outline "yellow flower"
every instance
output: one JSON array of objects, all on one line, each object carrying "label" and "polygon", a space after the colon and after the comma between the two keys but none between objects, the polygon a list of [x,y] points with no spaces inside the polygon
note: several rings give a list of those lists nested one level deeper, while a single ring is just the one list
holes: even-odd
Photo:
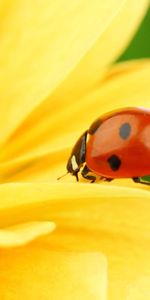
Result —
[{"label": "yellow flower", "polygon": [[0,158],[0,225],[0,272],[1,276],[0,299],[12,300],[37,299],[47,300],[51,299],[92,300],[96,299],[123,300],[150,300],[150,223],[149,219],[150,196],[148,187],[137,185],[129,180],[115,181],[111,183],[90,184],[81,179],[78,185],[70,175],[58,182],[56,178],[64,173],[66,162],[72,146],[78,137],[90,124],[98,116],[117,107],[132,106],[142,106],[149,107],[150,91],[150,60],[142,60],[110,65],[127,45],[134,33],[147,8],[149,1],[122,0],[88,1],[83,0],[29,1],[1,1],[1,26],[0,35],[1,39],[0,56],[1,103],[0,140],[1,145]]}]

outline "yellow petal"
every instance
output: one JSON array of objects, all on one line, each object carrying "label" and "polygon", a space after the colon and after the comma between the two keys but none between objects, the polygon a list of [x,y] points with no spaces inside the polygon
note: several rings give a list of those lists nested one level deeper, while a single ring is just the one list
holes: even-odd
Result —
[{"label": "yellow petal", "polygon": [[89,1],[81,0],[73,1],[65,0],[32,2],[30,0],[24,1],[15,0],[2,3],[1,12],[1,27],[0,36],[1,40],[0,57],[1,71],[0,69],[1,92],[1,119],[0,123],[1,139],[1,143],[36,106],[43,101],[76,65],[82,57],[90,48],[105,29],[116,14],[124,2],[124,0],[107,0],[103,3],[97,0]]},{"label": "yellow petal", "polygon": [[64,300],[68,299],[77,300],[106,300],[107,284],[107,267],[106,258],[101,254],[95,253],[53,252],[47,247],[46,243],[41,243],[38,248],[36,244],[18,249],[14,249],[10,251],[5,251],[1,252],[0,264],[1,274],[1,278],[0,299],[9,299],[14,300],[18,299],[27,300],[25,299],[34,300],[40,299],[47,300],[53,299],[58,300]]},{"label": "yellow petal", "polygon": [[[150,247],[150,224],[149,220],[150,202],[149,187],[143,190],[139,187],[133,189],[114,186],[108,184],[94,185],[81,183],[77,184],[59,184],[9,184],[1,185],[0,190],[0,199],[6,199],[1,203],[0,216],[0,222],[4,225],[10,223],[16,223],[22,220],[31,220],[35,219],[42,220],[52,219],[57,225],[56,230],[50,235],[42,237],[28,247],[26,252],[26,248],[16,249],[11,252],[1,251],[1,273],[13,270],[14,277],[8,272],[6,278],[13,278],[13,283],[17,281],[17,287],[21,287],[18,283],[19,274],[22,274],[21,279],[23,287],[28,291],[28,284],[30,284],[30,278],[34,278],[33,273],[28,273],[35,270],[34,274],[39,274],[37,267],[41,271],[41,275],[44,279],[45,284],[52,281],[54,285],[62,286],[66,277],[62,276],[68,268],[63,252],[67,250],[67,258],[70,251],[77,252],[102,252],[108,261],[109,285],[108,295],[111,300],[121,299],[126,300],[127,295],[138,300],[138,295],[135,289],[138,285],[139,294],[141,294],[144,287],[147,289],[147,284],[150,280],[150,261],[149,257]],[[52,248],[55,252],[55,256],[59,252],[64,262],[63,272],[59,272],[59,279],[53,268],[55,265],[57,270],[61,263],[59,257],[54,258],[51,254]],[[93,279],[93,268],[91,278],[88,272],[80,264],[77,274],[80,269],[85,271],[82,277],[86,279],[85,273],[87,272],[87,277]],[[38,289],[44,284],[42,280],[38,286],[39,279],[35,276]],[[96,262],[94,263],[88,256],[87,260],[95,266]],[[41,258],[46,266],[42,268],[41,264]],[[89,290],[85,284],[85,296]],[[32,249],[32,245],[35,245],[35,250],[33,255]],[[53,273],[43,273],[43,269]],[[82,282],[80,275],[78,275],[79,281]],[[71,276],[71,285],[74,281]],[[27,278],[27,282],[22,281],[23,279]],[[7,268],[6,261],[9,265],[9,269]],[[74,261],[73,256],[70,261]],[[50,259],[50,264],[46,260]],[[21,270],[25,268],[25,273]],[[97,289],[99,287],[96,280]]]},{"label": "yellow petal", "polygon": [[150,278],[147,276],[143,276],[145,277],[141,277],[137,280],[128,286],[127,292],[127,296],[126,300],[134,300],[132,299],[139,300],[149,300],[150,298],[150,290],[149,286],[150,282]]},{"label": "yellow petal", "polygon": [[[131,62],[121,63],[115,66],[108,72],[103,80],[97,89],[90,94],[81,101],[80,109],[84,109],[83,108],[86,102],[87,106],[87,110],[89,111],[88,118],[89,120],[91,117],[91,121],[98,116],[94,107],[99,107],[99,116],[107,111],[115,110],[117,108],[127,107],[131,106],[133,107],[139,106],[150,107],[149,101],[150,93],[150,87],[149,83],[150,73],[150,60],[148,59],[146,60],[139,60]],[[87,115],[82,122],[87,122]]]},{"label": "yellow petal", "polygon": [[[57,224],[68,224],[72,227],[77,226],[77,221],[80,220],[81,224],[85,226],[85,229],[88,225],[89,219],[87,219],[87,224],[83,219],[79,213],[78,219],[76,214],[72,215],[71,212],[79,211],[83,209],[83,214],[86,210],[90,211],[89,207],[103,205],[104,207],[97,211],[98,216],[97,221],[100,227],[99,218],[102,218],[102,212],[104,208],[107,210],[107,205],[113,208],[118,207],[116,212],[114,208],[114,214],[119,212],[120,217],[114,218],[114,220],[109,219],[109,214],[112,214],[111,210],[107,215],[107,219],[104,213],[104,222],[108,221],[107,225],[109,228],[109,222],[120,224],[122,217],[126,225],[126,223],[132,224],[133,222],[128,214],[128,210],[130,209],[135,219],[135,224],[141,223],[138,233],[139,235],[147,232],[149,213],[149,209],[150,202],[148,201],[150,197],[149,192],[149,187],[134,184],[134,188],[120,187],[114,184],[96,184],[92,185],[89,183],[70,183],[61,181],[63,182],[47,183],[18,183],[0,184],[0,199],[4,199],[0,203],[0,223],[1,227],[11,226],[12,224],[24,223],[28,221],[45,220],[45,221],[50,220]],[[133,237],[136,232],[136,226],[134,226],[132,231],[129,233]],[[92,228],[96,229],[98,225],[92,222],[89,226],[92,224]],[[140,205],[143,209],[144,213],[141,215]],[[88,214],[88,218],[92,218],[92,215]],[[125,231],[124,226],[119,229]],[[124,216],[121,215],[121,211],[124,211]],[[67,181],[70,178],[69,175]],[[66,212],[66,218],[65,215],[65,210]],[[125,213],[126,210],[127,216]]]},{"label": "yellow petal", "polygon": [[[114,300],[119,299],[126,300],[128,295],[130,300],[136,299],[149,300],[150,268],[150,260],[149,256],[150,246],[150,234],[148,233],[149,221],[147,218],[148,226],[146,236],[144,230],[138,236],[138,232],[140,229],[141,223],[138,224],[140,214],[144,213],[144,208],[142,205],[142,200],[144,200],[144,193],[141,199],[141,211],[139,215],[135,201],[133,209],[132,206],[132,199],[124,199],[120,198],[117,202],[113,197],[112,201],[107,202],[106,198],[106,205],[104,205],[105,198],[101,203],[100,206],[95,207],[95,211],[89,207],[89,215],[92,216],[88,218],[88,214],[84,206],[85,212],[82,214],[80,210],[75,212],[76,218],[80,215],[83,219],[78,228],[70,229],[64,224],[64,228],[61,228],[58,233],[54,233],[52,240],[47,238],[47,244],[49,241],[49,247],[54,247],[54,250],[58,248],[62,250],[76,249],[76,251],[81,251],[81,249],[86,249],[93,250],[98,249],[104,253],[108,259],[109,286],[108,295],[109,295],[108,299]],[[99,229],[91,230],[88,226],[90,227],[94,222],[97,222]],[[135,232],[131,237],[130,233],[134,227]],[[101,210],[99,217],[96,212],[96,210]],[[125,215],[124,217],[125,202],[128,207],[125,211]],[[106,229],[105,222],[110,224]],[[124,202],[123,206],[118,203],[122,201]],[[75,222],[75,218],[73,218],[71,223]],[[113,218],[117,218],[117,221],[114,221]],[[86,223],[85,228],[82,222]],[[135,214],[132,213],[135,208]],[[115,223],[119,224],[115,227]],[[136,217],[136,212],[137,214],[137,220]],[[140,202],[136,199],[138,203]],[[113,201],[115,205],[113,206]]]},{"label": "yellow petal", "polygon": [[0,248],[13,247],[19,246],[23,246],[28,243],[42,235],[45,235],[51,232],[55,229],[55,224],[51,222],[45,221],[42,222],[33,222],[21,224],[14,226],[11,227],[4,230],[1,229],[0,232]]},{"label": "yellow petal", "polygon": [[92,48],[84,57],[73,71],[66,79],[57,89],[52,97],[53,100],[60,99],[67,106],[72,101],[78,101],[81,96],[90,91],[92,87],[98,85],[102,77],[108,68],[109,64],[118,58],[118,57],[124,50],[132,39],[144,16],[146,11],[149,6],[149,0],[135,1],[137,0],[127,0],[124,5],[120,10],[117,16],[116,16],[102,35],[96,42]]},{"label": "yellow petal", "polygon": [[74,102],[69,107],[64,107],[61,113],[57,114],[51,113],[51,104],[47,105],[40,114],[40,110],[36,111],[13,136],[1,151],[1,160],[5,160],[12,159],[12,161],[1,164],[0,170],[1,178],[1,182],[13,180],[42,180],[40,181],[54,179],[64,173],[66,162],[70,153],[70,149],[78,138],[89,126],[95,119],[104,113],[120,107],[131,106],[142,106],[149,107],[150,91],[149,79],[150,77],[150,60],[137,61],[122,63],[115,66],[109,71],[101,84],[92,93],[81,99],[80,104]]}]

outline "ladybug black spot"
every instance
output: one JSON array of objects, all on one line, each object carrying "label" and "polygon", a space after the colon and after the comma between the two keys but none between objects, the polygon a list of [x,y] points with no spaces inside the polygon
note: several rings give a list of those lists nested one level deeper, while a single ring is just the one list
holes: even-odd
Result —
[{"label": "ladybug black spot", "polygon": [[107,159],[109,160],[107,160],[110,166],[113,171],[117,171],[120,167],[121,163],[121,161],[118,156],[114,155],[111,156]]},{"label": "ladybug black spot", "polygon": [[126,123],[122,124],[122,125],[119,129],[119,134],[122,139],[127,139],[129,137],[131,130],[131,125],[129,123]]},{"label": "ladybug black spot", "polygon": [[99,127],[101,124],[103,122],[99,119],[98,119],[94,121],[90,127],[88,131],[89,134],[93,135]]}]

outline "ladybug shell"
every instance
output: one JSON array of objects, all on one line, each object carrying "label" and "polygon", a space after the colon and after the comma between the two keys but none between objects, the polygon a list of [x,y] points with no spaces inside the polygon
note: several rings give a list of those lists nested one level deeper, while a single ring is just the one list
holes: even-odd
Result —
[{"label": "ladybug shell", "polygon": [[86,146],[86,162],[88,167],[93,173],[110,178],[123,178],[138,177],[150,174],[150,110],[142,108],[129,108],[113,112],[103,116],[95,121],[91,126],[88,131],[89,135],[89,139]]}]

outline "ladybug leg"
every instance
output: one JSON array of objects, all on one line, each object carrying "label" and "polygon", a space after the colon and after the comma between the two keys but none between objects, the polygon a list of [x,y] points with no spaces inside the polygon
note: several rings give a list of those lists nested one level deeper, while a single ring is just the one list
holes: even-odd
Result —
[{"label": "ladybug leg", "polygon": [[147,181],[143,182],[145,181],[141,181],[140,177],[136,177],[132,178],[134,182],[146,185],[150,185],[150,182],[145,182]]},{"label": "ladybug leg", "polygon": [[96,178],[96,177],[92,175],[87,175],[92,172],[90,170],[87,166],[88,165],[85,165],[81,172],[81,174],[85,179],[90,180],[91,180],[91,183],[95,182]]},{"label": "ladybug leg", "polygon": [[110,182],[114,179],[113,178],[109,178],[101,176],[100,179],[100,180]]},{"label": "ladybug leg", "polygon": [[77,172],[73,174],[76,178],[76,181],[79,181],[78,172]]}]

